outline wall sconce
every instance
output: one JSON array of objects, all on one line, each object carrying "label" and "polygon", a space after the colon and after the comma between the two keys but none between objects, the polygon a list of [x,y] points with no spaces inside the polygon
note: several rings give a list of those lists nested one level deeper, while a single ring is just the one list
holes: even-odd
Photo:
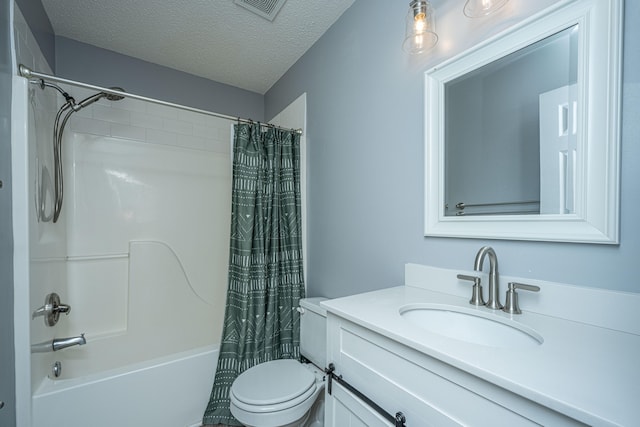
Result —
[{"label": "wall sconce", "polygon": [[486,16],[490,14],[495,12],[506,4],[509,0],[467,0],[463,10],[464,15],[470,18],[474,18]]},{"label": "wall sconce", "polygon": [[438,41],[438,37],[434,29],[434,23],[433,10],[428,0],[412,0],[410,4],[407,16],[405,36],[403,44],[403,49],[410,54],[418,54],[428,50],[434,47]]}]

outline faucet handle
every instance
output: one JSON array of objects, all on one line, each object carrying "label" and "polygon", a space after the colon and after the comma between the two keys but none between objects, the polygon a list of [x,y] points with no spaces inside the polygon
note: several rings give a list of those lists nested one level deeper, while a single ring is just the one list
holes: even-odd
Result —
[{"label": "faucet handle", "polygon": [[72,308],[68,304],[61,304],[59,295],[56,293],[51,293],[46,296],[44,305],[37,309],[32,314],[32,320],[39,316],[44,316],[45,325],[49,326],[53,326],[57,323],[61,313],[68,315]]},{"label": "faucet handle", "polygon": [[474,282],[472,290],[472,296],[469,302],[470,304],[478,306],[482,306],[486,304],[483,298],[482,290],[481,281],[480,277],[476,276],[471,276],[462,274],[458,274],[456,278],[467,281],[470,281]]},{"label": "faucet handle", "polygon": [[529,291],[536,292],[540,291],[540,287],[534,285],[530,285],[514,282],[508,282],[508,289],[506,293],[506,298],[505,305],[502,311],[512,314],[522,314],[518,304],[518,297],[516,289],[520,289]]}]

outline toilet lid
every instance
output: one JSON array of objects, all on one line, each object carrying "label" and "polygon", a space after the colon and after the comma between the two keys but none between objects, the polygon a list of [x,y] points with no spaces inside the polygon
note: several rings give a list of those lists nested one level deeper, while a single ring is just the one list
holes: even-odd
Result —
[{"label": "toilet lid", "polygon": [[246,404],[259,406],[266,405],[275,405],[293,400],[310,391],[315,386],[315,375],[309,370],[304,368],[300,362],[290,359],[283,359],[262,363],[251,368],[239,375],[232,385],[232,393],[238,401]]}]

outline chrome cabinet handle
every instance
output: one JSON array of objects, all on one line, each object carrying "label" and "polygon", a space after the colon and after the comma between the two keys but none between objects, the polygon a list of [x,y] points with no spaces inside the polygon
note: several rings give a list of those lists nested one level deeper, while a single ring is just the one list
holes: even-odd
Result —
[{"label": "chrome cabinet handle", "polygon": [[534,285],[530,285],[514,282],[508,282],[508,289],[506,293],[506,298],[505,305],[502,311],[512,314],[522,314],[518,304],[518,296],[516,290],[519,289],[535,292],[540,291],[540,287]]},{"label": "chrome cabinet handle", "polygon": [[476,276],[472,276],[460,274],[458,274],[457,278],[462,280],[469,281],[473,282],[472,296],[469,302],[470,304],[478,306],[483,306],[486,304],[483,297],[482,287],[480,283],[481,281],[480,277]]},{"label": "chrome cabinet handle", "polygon": [[32,320],[39,316],[44,316],[45,325],[49,326],[53,326],[58,322],[61,312],[67,315],[71,312],[71,307],[65,304],[61,304],[59,295],[55,293],[51,293],[46,296],[44,305],[36,310],[32,313]]}]

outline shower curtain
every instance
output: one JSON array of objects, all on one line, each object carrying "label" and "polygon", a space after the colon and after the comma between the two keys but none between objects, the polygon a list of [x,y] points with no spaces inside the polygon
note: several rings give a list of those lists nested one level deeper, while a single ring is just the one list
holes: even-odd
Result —
[{"label": "shower curtain", "polygon": [[203,419],[203,425],[220,424],[241,425],[230,413],[229,391],[234,380],[240,373],[257,364],[270,360],[299,357],[299,314],[296,309],[300,298],[304,297],[301,224],[300,171],[300,136],[295,132],[270,127],[263,132],[260,123],[235,125],[234,147],[231,233],[228,290],[221,346],[212,392]]}]

